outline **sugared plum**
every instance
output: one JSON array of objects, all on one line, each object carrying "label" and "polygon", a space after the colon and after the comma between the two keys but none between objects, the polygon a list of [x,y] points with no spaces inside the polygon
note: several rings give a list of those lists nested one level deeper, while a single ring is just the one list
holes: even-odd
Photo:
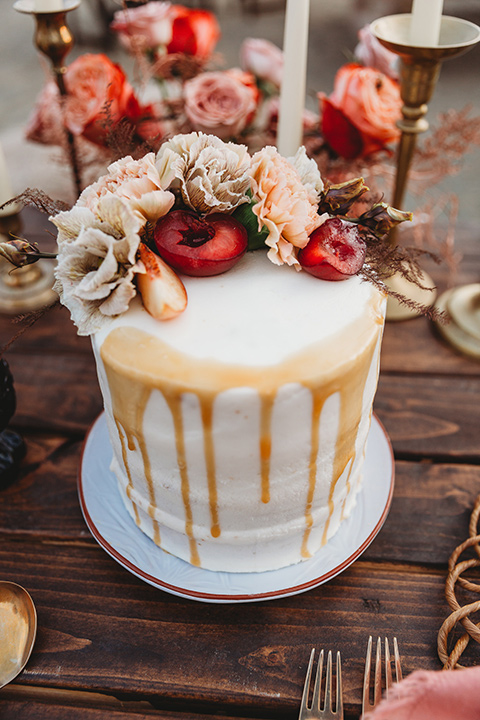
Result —
[{"label": "sugared plum", "polygon": [[340,218],[336,217],[328,219],[312,233],[306,246],[298,251],[298,259],[303,269],[316,277],[327,280],[343,280],[357,273],[364,264],[366,252],[366,245],[356,225]]}]

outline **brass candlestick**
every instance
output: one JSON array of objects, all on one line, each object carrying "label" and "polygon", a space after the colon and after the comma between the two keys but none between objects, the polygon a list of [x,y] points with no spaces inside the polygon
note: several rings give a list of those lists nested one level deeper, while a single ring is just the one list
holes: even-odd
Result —
[{"label": "brass candlestick", "polygon": [[[397,167],[393,203],[394,207],[402,208],[411,163],[419,134],[427,130],[429,126],[425,116],[439,76],[442,62],[465,53],[480,41],[480,28],[470,21],[448,16],[442,16],[439,42],[437,46],[427,47],[411,45],[409,40],[410,32],[411,14],[400,14],[380,18],[371,24],[371,31],[384,47],[400,56],[401,60],[401,96],[403,101],[402,118],[397,124],[401,132],[397,156]],[[394,275],[389,283],[391,287],[402,294],[428,306],[434,303],[436,295],[431,278],[424,272],[421,284],[432,290],[423,290],[405,280],[401,275]],[[417,314],[404,306],[393,298],[389,298],[387,309],[387,318],[394,320],[406,319]],[[391,240],[395,243],[395,236],[391,234]]]},{"label": "brass candlestick", "polygon": [[[66,21],[66,14],[79,6],[81,0],[59,0],[59,5],[62,9],[52,12],[36,11],[34,0],[18,0],[14,3],[14,7],[18,12],[34,15],[36,22],[36,29],[34,37],[36,47],[49,58],[62,100],[68,94],[65,86],[64,77],[66,70],[64,63],[65,58],[72,48],[75,41]],[[65,127],[68,152],[77,195],[83,191],[74,135]]]}]

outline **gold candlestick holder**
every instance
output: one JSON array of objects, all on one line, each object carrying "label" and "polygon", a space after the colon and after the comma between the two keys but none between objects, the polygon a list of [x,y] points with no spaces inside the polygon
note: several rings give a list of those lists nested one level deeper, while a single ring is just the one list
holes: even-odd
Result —
[{"label": "gold candlestick holder", "polygon": [[[67,13],[77,8],[81,0],[59,0],[60,10],[44,12],[35,10],[35,0],[18,0],[14,4],[14,8],[21,13],[29,14],[35,16],[36,26],[34,38],[36,47],[50,60],[59,91],[62,99],[68,94],[65,85],[64,76],[66,69],[64,62],[65,58],[72,48],[74,43],[74,38],[67,24],[66,17]],[[81,176],[74,135],[66,128],[65,129],[68,153],[77,195],[81,194],[82,188]]]},{"label": "gold candlestick holder", "polygon": [[[393,202],[394,207],[401,209],[403,204],[411,162],[413,157],[418,135],[427,130],[429,126],[426,117],[429,102],[434,92],[442,64],[445,60],[459,56],[475,46],[480,40],[480,27],[466,20],[448,16],[442,16],[439,41],[438,45],[429,47],[412,45],[409,40],[411,19],[411,14],[397,14],[378,19],[371,24],[371,31],[384,47],[400,56],[401,62],[400,84],[403,103],[402,117],[397,124],[401,132],[397,156],[397,166]],[[400,275],[394,275],[389,282],[390,287],[405,296],[427,306],[434,305],[436,297],[433,280],[424,272],[420,282],[427,290],[422,289],[406,280]],[[393,298],[389,298],[387,308],[387,320],[401,320],[416,316],[417,313],[402,305]],[[394,232],[390,237],[392,242],[396,241]]]}]

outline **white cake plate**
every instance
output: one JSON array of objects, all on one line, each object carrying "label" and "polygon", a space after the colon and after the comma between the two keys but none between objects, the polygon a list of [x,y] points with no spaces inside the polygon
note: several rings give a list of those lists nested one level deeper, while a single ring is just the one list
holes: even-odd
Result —
[{"label": "white cake plate", "polygon": [[89,530],[103,549],[122,566],[137,577],[166,592],[189,599],[212,603],[229,603],[258,601],[290,596],[304,592],[328,581],[343,571],[361,555],[377,535],[387,517],[393,495],[394,479],[394,463],[392,450],[387,433],[374,415],[367,444],[364,472],[364,484],[350,517],[343,522],[334,537],[310,560],[277,570],[258,573],[239,573],[215,572],[195,567],[161,550],[138,528],[126,509],[118,491],[116,478],[109,469],[112,456],[105,416],[101,414],[88,433],[84,447],[78,482],[80,505]]}]

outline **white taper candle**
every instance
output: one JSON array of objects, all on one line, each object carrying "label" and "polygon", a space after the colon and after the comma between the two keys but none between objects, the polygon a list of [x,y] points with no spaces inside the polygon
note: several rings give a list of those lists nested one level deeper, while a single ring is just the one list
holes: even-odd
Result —
[{"label": "white taper candle", "polygon": [[294,155],[297,151],[302,142],[303,132],[303,113],[305,106],[308,45],[309,10],[309,0],[287,0],[284,34],[284,63],[283,76],[280,96],[279,121],[277,140],[277,147],[279,152],[286,157]]},{"label": "white taper candle", "polygon": [[413,0],[410,30],[410,44],[423,47],[433,47],[438,45],[443,7],[443,0]]}]

